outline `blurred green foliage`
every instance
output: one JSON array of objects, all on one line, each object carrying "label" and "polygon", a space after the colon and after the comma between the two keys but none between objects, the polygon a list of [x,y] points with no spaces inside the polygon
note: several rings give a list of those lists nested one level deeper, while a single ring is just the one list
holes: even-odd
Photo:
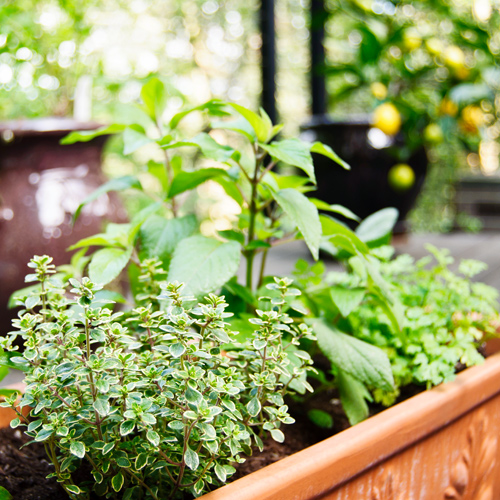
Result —
[{"label": "blurred green foliage", "polygon": [[453,182],[464,172],[492,175],[498,171],[500,125],[499,121],[500,59],[500,3],[496,0],[402,0],[398,1],[380,0],[328,0],[327,41],[327,78],[331,112],[337,115],[374,112],[374,124],[388,135],[403,133],[405,148],[398,150],[397,161],[407,161],[413,150],[425,146],[429,157],[429,175],[416,212],[411,217],[413,228],[422,231],[451,229],[456,222],[468,229],[477,229],[477,222],[453,213]]}]

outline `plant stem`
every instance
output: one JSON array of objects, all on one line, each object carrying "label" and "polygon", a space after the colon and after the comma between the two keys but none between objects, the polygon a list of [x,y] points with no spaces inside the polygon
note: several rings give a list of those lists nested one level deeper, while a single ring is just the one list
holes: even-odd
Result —
[{"label": "plant stem", "polygon": [[[253,241],[255,233],[255,226],[257,210],[256,197],[257,199],[257,191],[259,180],[259,170],[260,162],[257,162],[252,182],[252,190],[249,210],[250,214],[249,226],[247,242],[247,246]],[[248,249],[246,256],[247,265],[246,274],[246,285],[251,291],[252,289],[253,262],[255,255],[255,249]]]},{"label": "plant stem", "polygon": [[[86,316],[85,323],[86,344],[87,362],[88,363],[90,359],[90,327],[88,318]],[[96,400],[96,389],[93,377],[92,369],[89,366],[89,382],[91,387],[91,391],[93,402],[94,404]],[[99,439],[103,440],[101,425],[101,420],[99,414],[95,409],[94,413],[96,422],[96,426]]]}]

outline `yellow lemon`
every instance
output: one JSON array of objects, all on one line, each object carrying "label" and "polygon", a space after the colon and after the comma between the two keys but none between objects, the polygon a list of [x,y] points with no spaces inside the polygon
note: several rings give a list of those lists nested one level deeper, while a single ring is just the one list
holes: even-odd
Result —
[{"label": "yellow lemon", "polygon": [[410,51],[416,49],[420,47],[422,43],[422,39],[418,33],[413,30],[409,30],[404,33],[403,38],[403,42],[406,49]]},{"label": "yellow lemon", "polygon": [[424,130],[424,137],[428,142],[435,143],[439,143],[443,141],[443,132],[440,126],[436,123],[430,123]]},{"label": "yellow lemon", "polygon": [[443,98],[440,105],[440,110],[442,114],[445,114],[451,116],[455,116],[458,112],[458,107],[454,102],[447,98]]},{"label": "yellow lemon", "polygon": [[477,133],[479,128],[484,124],[484,114],[480,107],[472,105],[467,105],[462,111],[461,115],[460,126],[464,132],[471,133]]},{"label": "yellow lemon", "polygon": [[415,182],[415,174],[413,169],[407,164],[402,163],[393,166],[389,171],[388,176],[388,183],[395,191],[402,192],[409,190],[413,186]]},{"label": "yellow lemon", "polygon": [[380,100],[382,100],[386,98],[387,94],[387,87],[383,84],[379,82],[375,82],[371,84],[370,88],[373,95],[375,97]]},{"label": "yellow lemon", "polygon": [[444,45],[443,43],[440,39],[432,37],[434,38],[427,39],[425,42],[426,47],[429,53],[434,56],[439,56],[437,55],[443,54],[442,53],[444,49]]},{"label": "yellow lemon", "polygon": [[454,70],[458,70],[464,67],[465,63],[465,55],[461,48],[457,46],[453,45],[446,48],[443,55],[444,61],[447,66]]},{"label": "yellow lemon", "polygon": [[470,75],[470,71],[468,68],[464,67],[461,67],[454,70],[454,73],[459,79],[464,80]]},{"label": "yellow lemon", "polygon": [[401,116],[395,105],[391,103],[384,103],[375,108],[374,115],[373,126],[379,129],[383,132],[388,135],[394,135],[400,130],[402,121]]}]

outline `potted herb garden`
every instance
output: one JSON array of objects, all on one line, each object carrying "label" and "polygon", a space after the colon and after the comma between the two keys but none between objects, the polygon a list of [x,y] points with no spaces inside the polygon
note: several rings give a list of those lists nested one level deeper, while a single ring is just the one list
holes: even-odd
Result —
[{"label": "potted herb garden", "polygon": [[[364,498],[397,498],[401,487],[416,488],[416,483],[403,474],[425,447],[448,452],[435,458],[434,491],[442,486],[444,498],[481,498],[474,491],[494,492],[496,442],[486,430],[497,425],[489,411],[496,411],[500,360],[495,355],[482,366],[467,369],[457,380],[412,398],[361,423],[369,414],[368,400],[379,407],[397,402],[411,384],[429,387],[454,379],[456,365],[471,366],[484,361],[476,349],[496,333],[496,291],[469,279],[483,267],[475,261],[463,261],[457,274],[448,270],[452,260],[446,252],[430,248],[430,258],[415,264],[408,255],[394,259],[387,242],[397,215],[391,208],[368,217],[353,231],[333,217],[319,214],[318,209],[359,221],[349,209],[304,196],[316,184],[311,153],[321,154],[348,168],[332,150],[323,144],[275,138],[279,130],[262,111],[259,115],[237,105],[212,101],[162,122],[164,88],[158,80],[151,80],[142,91],[143,108],[152,127],[114,125],[112,129],[72,134],[65,141],[86,140],[98,134],[121,131],[128,153],[146,144],[155,144],[164,151],[164,163],[150,161],[146,167],[153,184],[133,175],[112,180],[87,199],[85,203],[110,190],[132,189],[140,193],[141,205],[128,224],[109,224],[105,232],[75,243],[72,264],[56,269],[50,257],[40,256],[30,261],[29,287],[15,295],[21,310],[13,331],[3,342],[9,365],[25,369],[27,388],[11,427],[23,427],[27,435],[44,446],[53,465],[52,475],[71,498],[176,499],[207,494],[207,498],[346,498],[333,490],[353,477],[357,484],[341,486],[366,492]],[[342,404],[344,417],[357,426],[219,490],[248,456],[294,432],[292,409],[321,435],[334,424],[333,407]],[[241,209],[234,225],[207,236],[200,233],[193,208],[196,187],[213,180]],[[311,266],[299,260],[292,279],[266,275],[266,256],[275,246],[300,237],[317,260],[320,247],[344,261],[346,271],[326,274],[320,261]],[[189,113],[202,112],[210,119],[204,131],[189,140],[182,136],[182,119]],[[435,433],[453,421],[453,428],[467,427],[463,439]],[[275,170],[278,162],[303,170],[306,176]],[[118,277],[127,272],[129,288],[121,294]],[[16,407],[17,394],[7,397],[3,407]],[[236,278],[241,259],[244,263],[243,283]],[[367,486],[359,486],[363,472],[369,469]],[[18,353],[15,341],[21,337],[25,351]],[[422,442],[416,452],[407,448],[414,442]],[[32,407],[29,417],[19,410]],[[479,405],[477,416],[468,411]],[[187,148],[192,156],[177,153]],[[382,461],[381,469],[369,468]]]}]

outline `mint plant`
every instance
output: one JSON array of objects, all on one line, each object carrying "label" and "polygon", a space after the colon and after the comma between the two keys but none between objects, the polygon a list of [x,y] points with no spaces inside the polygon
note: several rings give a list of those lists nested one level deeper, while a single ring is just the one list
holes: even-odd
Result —
[{"label": "mint plant", "polygon": [[[183,282],[188,292],[198,296],[218,290],[235,276],[242,256],[246,265],[244,285],[246,290],[233,286],[231,290],[247,302],[258,287],[264,283],[266,256],[272,247],[299,237],[304,239],[313,256],[317,260],[322,238],[322,226],[317,206],[321,202],[306,197],[304,193],[313,190],[316,183],[312,153],[325,155],[344,168],[350,168],[329,147],[320,143],[307,143],[295,138],[277,139],[281,125],[273,125],[265,112],[255,113],[237,104],[213,100],[191,109],[184,110],[165,121],[164,108],[168,96],[162,83],[154,78],[144,86],[141,94],[142,104],[137,111],[141,118],[140,123],[111,125],[97,131],[72,133],[62,141],[66,144],[88,140],[100,134],[122,133],[125,154],[131,154],[145,145],[153,146],[163,154],[163,164],[150,159],[141,174],[147,173],[156,183],[156,190],[146,189],[138,176],[129,175],[112,180],[93,193],[75,213],[76,218],[84,205],[109,190],[134,189],[146,207],[133,217],[130,224],[109,224],[106,232],[83,240],[74,245],[72,249],[98,246],[103,247],[93,254],[89,266],[89,275],[94,281],[105,284],[115,279],[122,270],[147,258],[159,258],[169,280]],[[198,221],[189,200],[197,187],[210,180],[218,183],[240,208],[239,220],[231,229],[218,232],[215,238],[200,234]],[[183,136],[183,120],[194,111],[205,116],[204,130],[190,139]],[[343,207],[322,204],[321,208],[350,217],[356,217]],[[305,174],[299,177],[294,173],[277,171],[278,164],[301,170]],[[257,254],[262,254],[259,272],[253,277]],[[188,155],[194,151],[196,160],[190,161]]]},{"label": "mint plant", "polygon": [[[281,425],[293,423],[283,397],[300,383],[310,390],[304,376],[311,363],[309,354],[296,348],[302,338],[313,339],[310,328],[292,319],[286,312],[288,301],[298,293],[287,279],[277,279],[270,285],[272,310],[257,310],[251,321],[255,327],[253,337],[243,344],[236,343],[227,320],[230,316],[224,298],[209,293],[201,302],[182,294],[183,284],[164,282],[160,295],[155,297],[151,287],[155,279],[155,262],[145,265],[139,279],[144,291],[142,305],[116,313],[109,301],[98,299],[96,295],[103,287],[87,278],[62,283],[57,277],[50,256],[34,257],[30,264],[34,271],[27,281],[38,281],[39,285],[20,301],[24,307],[14,325],[16,329],[2,344],[7,351],[15,352],[14,342],[19,335],[24,340],[24,352],[11,360],[25,369],[27,388],[20,405],[34,408],[27,419],[21,415],[11,423],[12,427],[24,426],[34,441],[43,443],[55,469],[53,474],[71,498],[89,498],[91,491],[106,498],[147,499],[180,498],[185,490],[196,496],[225,481],[236,471],[231,464],[244,461],[254,445],[262,449],[262,437],[268,433],[277,441],[284,441]],[[84,460],[87,464],[94,480],[83,481],[75,474]],[[1,405],[16,407],[13,396]]]}]

